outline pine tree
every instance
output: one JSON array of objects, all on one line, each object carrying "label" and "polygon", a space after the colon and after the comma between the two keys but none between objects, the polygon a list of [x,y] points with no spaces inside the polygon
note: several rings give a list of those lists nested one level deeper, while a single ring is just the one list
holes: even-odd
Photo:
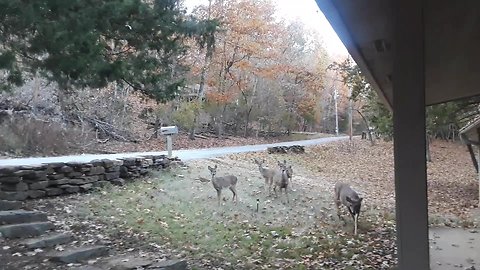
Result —
[{"label": "pine tree", "polygon": [[9,0],[0,0],[0,90],[7,90],[14,86],[21,86],[29,76],[38,75],[45,77],[49,80],[58,83],[60,89],[69,90],[79,87],[103,87],[112,82],[129,85],[134,89],[142,92],[151,97],[161,101],[173,98],[177,89],[183,82],[182,74],[186,69],[179,60],[187,48],[184,42],[185,38],[196,38],[200,46],[212,46],[217,25],[216,21],[210,20],[199,21],[192,17],[187,17],[177,0],[157,0],[153,1],[129,0],[39,0],[31,1]]}]

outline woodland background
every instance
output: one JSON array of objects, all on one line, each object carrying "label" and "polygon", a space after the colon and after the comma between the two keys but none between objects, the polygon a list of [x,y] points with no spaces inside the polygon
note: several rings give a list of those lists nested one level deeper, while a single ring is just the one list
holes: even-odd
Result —
[{"label": "woodland background", "polygon": [[[27,4],[16,1],[0,1],[0,87],[0,156],[56,155],[69,153],[162,150],[164,139],[157,135],[159,126],[178,125],[183,133],[176,140],[176,148],[191,148],[252,143],[299,138],[291,136],[293,131],[335,134],[336,113],[340,133],[349,133],[349,113],[353,119],[353,134],[371,130],[372,143],[375,137],[392,138],[391,113],[379,100],[352,59],[328,54],[318,33],[323,29],[309,29],[299,21],[287,21],[277,16],[274,1],[212,0],[188,13],[182,1],[168,0],[146,1],[134,0],[128,1],[108,0],[99,5],[94,1],[71,1],[67,3],[45,0]],[[433,106],[428,109],[429,136],[454,139],[459,128],[478,114],[478,97],[467,100]]]}]

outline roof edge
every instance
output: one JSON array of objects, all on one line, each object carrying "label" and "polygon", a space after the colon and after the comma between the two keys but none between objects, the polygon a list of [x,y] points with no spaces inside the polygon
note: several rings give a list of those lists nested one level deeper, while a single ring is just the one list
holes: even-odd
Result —
[{"label": "roof edge", "polygon": [[366,62],[364,57],[357,45],[351,37],[350,32],[344,23],[340,14],[334,4],[332,0],[315,0],[318,6],[350,54],[354,60],[360,68],[362,72],[379,95],[382,101],[387,107],[391,111],[393,111],[392,103],[393,101],[388,99],[387,97],[380,87],[376,79],[370,71],[370,68]]}]

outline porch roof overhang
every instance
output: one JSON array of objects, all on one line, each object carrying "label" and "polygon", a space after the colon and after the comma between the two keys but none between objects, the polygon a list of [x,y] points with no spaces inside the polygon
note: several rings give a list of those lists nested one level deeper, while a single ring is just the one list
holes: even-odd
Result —
[{"label": "porch roof overhang", "polygon": [[[426,0],[424,12],[425,64],[425,105],[431,105],[472,96],[480,94],[480,87],[478,81],[480,70],[480,1],[476,0],[455,1],[447,0]],[[351,55],[388,107],[392,109],[393,99],[392,79],[393,73],[393,40],[394,36],[393,27],[394,12],[392,0],[316,0],[318,5],[344,44]]]}]

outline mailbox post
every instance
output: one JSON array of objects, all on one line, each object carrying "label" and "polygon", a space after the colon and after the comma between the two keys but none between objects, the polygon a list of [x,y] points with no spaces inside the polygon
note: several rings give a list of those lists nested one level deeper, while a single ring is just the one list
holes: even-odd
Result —
[{"label": "mailbox post", "polygon": [[172,140],[171,136],[175,134],[178,134],[178,130],[177,126],[168,126],[166,127],[161,127],[160,131],[161,135],[167,136],[166,137],[167,145],[168,157],[172,157]]}]

